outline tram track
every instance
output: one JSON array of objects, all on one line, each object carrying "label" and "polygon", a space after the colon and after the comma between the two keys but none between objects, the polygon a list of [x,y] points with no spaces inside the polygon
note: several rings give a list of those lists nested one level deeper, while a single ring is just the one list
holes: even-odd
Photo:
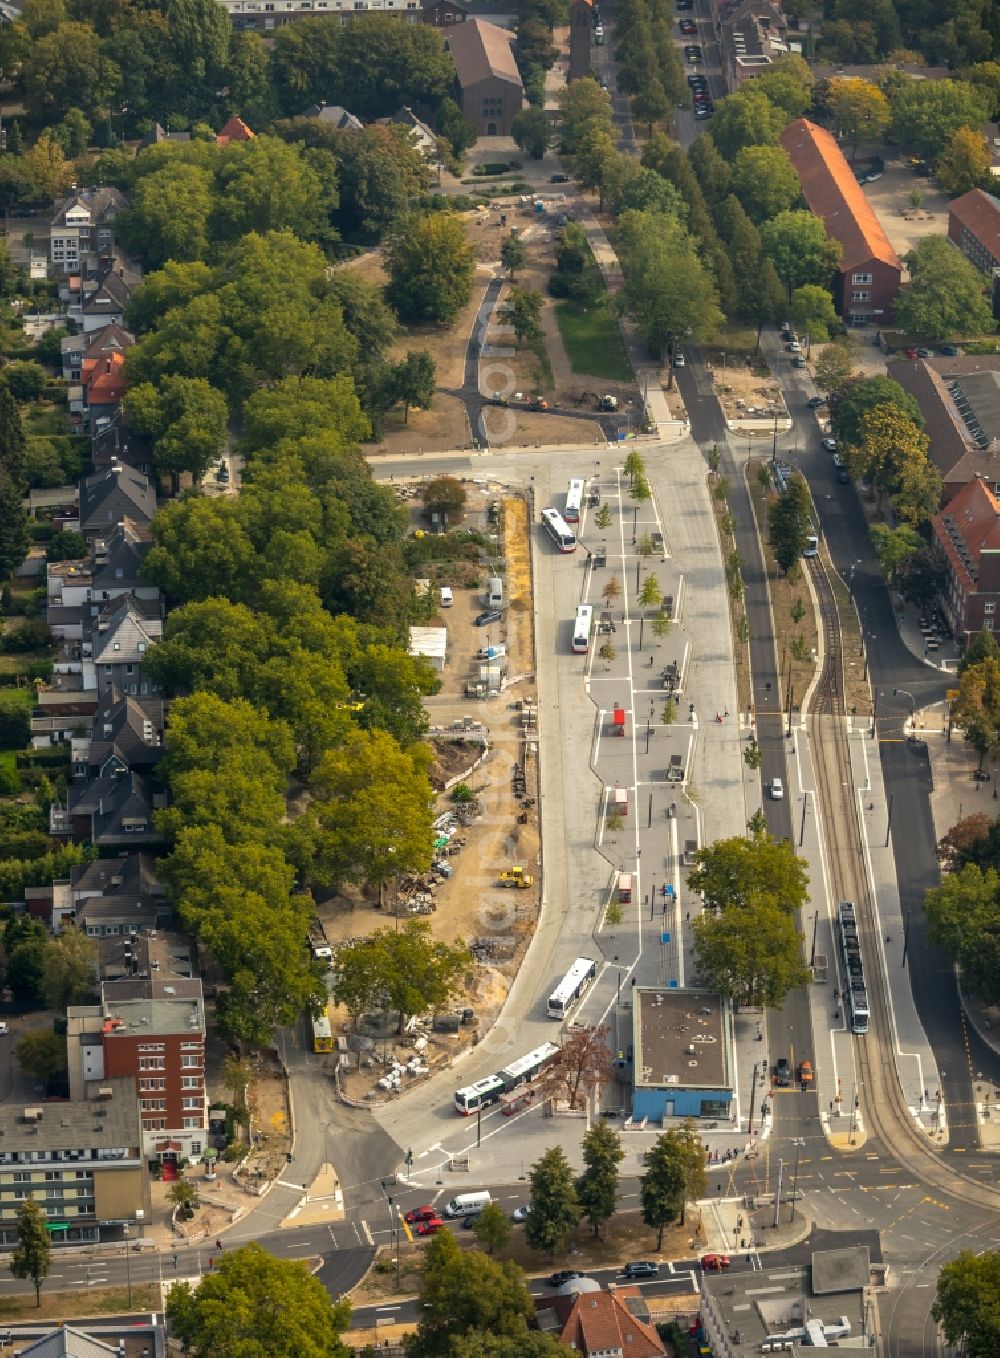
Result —
[{"label": "tram track", "polygon": [[1000,1211],[1000,1193],[959,1168],[944,1162],[922,1137],[905,1102],[896,1071],[892,1017],[881,959],[879,925],[866,864],[866,847],[852,778],[845,717],[844,675],[839,614],[827,567],[819,557],[809,561],[824,639],[823,666],[805,717],[815,769],[820,815],[825,834],[830,889],[836,900],[852,900],[857,908],[859,933],[866,970],[870,1016],[868,1033],[855,1036],[856,1067],[867,1127],[886,1150],[903,1158],[925,1184],[969,1206]]}]

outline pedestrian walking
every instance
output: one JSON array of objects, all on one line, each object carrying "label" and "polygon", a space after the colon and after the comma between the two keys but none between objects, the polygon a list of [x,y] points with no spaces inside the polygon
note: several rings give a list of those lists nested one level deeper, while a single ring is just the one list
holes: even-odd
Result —
[{"label": "pedestrian walking", "polygon": [[209,1270],[212,1270],[214,1266],[214,1261],[213,1257],[209,1256],[208,1259],[208,1266]]},{"label": "pedestrian walking", "polygon": [[220,1254],[223,1250],[223,1245],[220,1239],[217,1239],[216,1244],[216,1249]]},{"label": "pedestrian walking", "polygon": [[178,1254],[174,1253],[172,1256],[173,1267],[176,1269],[178,1268]]}]

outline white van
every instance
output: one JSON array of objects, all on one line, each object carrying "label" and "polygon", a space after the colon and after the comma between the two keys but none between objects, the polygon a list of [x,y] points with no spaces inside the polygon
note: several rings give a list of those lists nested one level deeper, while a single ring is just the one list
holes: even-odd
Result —
[{"label": "white van", "polygon": [[446,586],[442,586],[440,590],[440,602],[442,608],[450,608],[453,604],[453,593],[451,587]]},{"label": "white van", "polygon": [[445,1215],[449,1218],[457,1218],[480,1212],[492,1202],[490,1191],[482,1191],[456,1195],[445,1207]]},{"label": "white van", "polygon": [[503,585],[500,577],[491,577],[488,582],[487,597],[487,606],[492,609],[498,609],[503,607]]}]

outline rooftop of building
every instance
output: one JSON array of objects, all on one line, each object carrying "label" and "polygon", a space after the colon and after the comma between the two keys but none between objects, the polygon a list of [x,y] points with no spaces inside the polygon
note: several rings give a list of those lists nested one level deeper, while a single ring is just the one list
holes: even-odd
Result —
[{"label": "rooftop of building", "polygon": [[79,1151],[90,1149],[126,1152],[139,1146],[140,1137],[135,1077],[119,1077],[88,1083],[86,1099],[68,1101],[0,1104],[0,1146],[6,1153],[25,1148],[34,1151]]},{"label": "rooftop of building", "polygon": [[1000,199],[979,188],[975,188],[955,199],[949,206],[949,213],[961,223],[990,253],[995,259],[1000,258]]},{"label": "rooftop of building", "polygon": [[205,1030],[205,1015],[202,984],[198,978],[174,976],[160,978],[147,976],[103,982],[102,999],[108,1036],[134,1038],[147,1034],[174,1035],[190,1035],[193,1040],[203,1035]]},{"label": "rooftop of building", "polygon": [[702,990],[634,987],[632,991],[634,1008],[634,1082],[636,1087],[662,1088],[666,1086],[719,1088],[728,1085],[729,1073],[727,1030],[728,1007],[719,994]]},{"label": "rooftop of building", "polygon": [[815,1346],[824,1348],[833,1340],[847,1341],[853,1349],[862,1347],[866,1321],[864,1291],[869,1281],[871,1263],[867,1246],[861,1245],[832,1251],[838,1257],[826,1260],[823,1252],[814,1252],[809,1264],[753,1272],[706,1275],[702,1278],[703,1316],[709,1324],[716,1319],[728,1333],[731,1358],[759,1358],[766,1340],[794,1345],[796,1353]]},{"label": "rooftop of building", "polygon": [[893,362],[888,372],[917,402],[925,422],[925,430],[930,440],[930,457],[947,483],[970,481],[976,476],[1000,477],[1000,355],[965,355],[953,357],[937,356],[929,359]]},{"label": "rooftop of building", "polygon": [[780,140],[800,178],[803,194],[811,211],[823,219],[828,235],[839,241],[842,247],[841,267],[848,270],[874,259],[897,270],[901,268],[900,261],[866,196],[831,133],[804,118],[793,120],[784,128]]},{"label": "rooftop of building", "polygon": [[522,80],[514,58],[509,31],[481,19],[473,18],[449,30],[445,44],[451,52],[460,84],[469,86],[490,78],[500,78],[521,88]]},{"label": "rooftop of building", "polygon": [[977,477],[959,489],[945,507],[932,520],[935,533],[953,568],[962,579],[967,590],[974,589],[978,583],[983,555],[1000,553],[1000,499],[982,478]]}]

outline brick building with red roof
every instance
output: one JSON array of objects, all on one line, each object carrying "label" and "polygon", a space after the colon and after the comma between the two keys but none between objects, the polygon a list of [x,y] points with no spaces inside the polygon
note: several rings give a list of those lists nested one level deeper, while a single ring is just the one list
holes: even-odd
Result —
[{"label": "brick building with red roof", "polygon": [[621,1286],[613,1291],[603,1291],[590,1279],[581,1279],[570,1295],[540,1298],[536,1302],[541,1330],[558,1336],[561,1343],[587,1358],[665,1358],[667,1349],[650,1320],[648,1307],[639,1289],[633,1286]]},{"label": "brick building with red roof", "polygon": [[949,206],[948,237],[962,252],[970,262],[990,279],[994,317],[1000,319],[1000,198],[976,188],[958,197]]},{"label": "brick building with red roof", "polygon": [[828,236],[841,244],[842,258],[834,283],[834,300],[838,312],[848,324],[887,324],[891,318],[892,307],[900,286],[901,262],[832,134],[805,119],[796,119],[785,127],[780,140],[800,179],[802,191],[809,210],[823,221]]},{"label": "brick building with red roof", "polygon": [[946,568],[947,583],[943,592],[944,612],[959,644],[963,644],[980,631],[998,631],[997,614],[1000,603],[1000,497],[981,476],[967,483],[932,520],[933,542]]}]

